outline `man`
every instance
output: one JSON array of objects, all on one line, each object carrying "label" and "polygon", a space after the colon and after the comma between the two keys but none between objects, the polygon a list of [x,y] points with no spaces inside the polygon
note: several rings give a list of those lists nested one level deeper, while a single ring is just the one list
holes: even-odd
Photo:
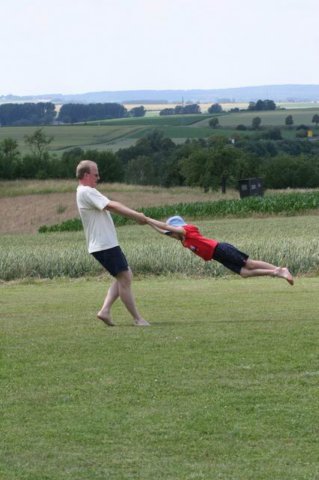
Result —
[{"label": "man", "polygon": [[135,211],[118,202],[112,201],[100,193],[96,188],[99,178],[99,173],[97,164],[90,160],[83,160],[78,165],[76,169],[76,176],[79,182],[77,189],[77,204],[83,225],[88,249],[89,253],[93,255],[115,279],[108,291],[101,309],[96,316],[108,326],[114,326],[111,314],[111,307],[116,300],[120,298],[131,315],[136,326],[149,326],[150,324],[142,318],[136,307],[134,298],[131,289],[132,274],[124,254],[119,246],[116,232],[112,218],[109,212],[113,212],[130,218],[142,224],[146,223],[144,214]]}]

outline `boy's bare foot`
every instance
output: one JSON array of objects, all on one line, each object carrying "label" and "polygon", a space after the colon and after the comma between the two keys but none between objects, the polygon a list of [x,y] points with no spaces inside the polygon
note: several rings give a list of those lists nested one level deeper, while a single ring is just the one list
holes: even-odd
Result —
[{"label": "boy's bare foot", "polygon": [[112,320],[110,315],[101,315],[100,312],[97,314],[97,318],[104,322],[106,325],[111,326],[115,326],[115,325]]},{"label": "boy's bare foot", "polygon": [[134,320],[135,325],[138,326],[150,326],[150,323],[145,320],[141,318],[142,319],[138,319]]},{"label": "boy's bare foot", "polygon": [[288,269],[289,268],[282,267],[278,267],[280,268],[276,269],[276,276],[286,279],[289,284],[293,286],[294,284],[294,280],[291,274]]}]

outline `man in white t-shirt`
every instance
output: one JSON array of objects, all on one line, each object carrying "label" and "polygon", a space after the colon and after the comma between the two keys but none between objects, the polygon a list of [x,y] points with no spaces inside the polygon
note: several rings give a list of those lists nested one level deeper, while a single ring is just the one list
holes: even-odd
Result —
[{"label": "man in white t-shirt", "polygon": [[120,298],[133,318],[135,325],[140,326],[149,326],[148,322],[142,318],[137,309],[131,289],[132,274],[124,254],[119,246],[116,232],[112,218],[109,211],[128,217],[142,224],[146,223],[144,214],[135,211],[118,202],[112,201],[100,193],[96,188],[99,177],[98,167],[96,163],[90,160],[83,160],[78,165],[76,171],[76,176],[79,182],[77,190],[77,204],[80,215],[82,221],[89,253],[93,255],[115,279],[108,291],[101,309],[96,316],[108,326],[114,326],[111,315],[111,307],[116,300]]}]

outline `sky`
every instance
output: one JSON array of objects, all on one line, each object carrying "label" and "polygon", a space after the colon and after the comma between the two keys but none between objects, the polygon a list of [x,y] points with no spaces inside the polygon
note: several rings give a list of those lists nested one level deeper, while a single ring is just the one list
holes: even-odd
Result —
[{"label": "sky", "polygon": [[33,95],[55,93],[69,94],[106,91],[139,90],[214,89],[249,86],[281,84],[319,84],[319,0],[1,0],[0,9],[1,20],[0,37],[0,95]]}]

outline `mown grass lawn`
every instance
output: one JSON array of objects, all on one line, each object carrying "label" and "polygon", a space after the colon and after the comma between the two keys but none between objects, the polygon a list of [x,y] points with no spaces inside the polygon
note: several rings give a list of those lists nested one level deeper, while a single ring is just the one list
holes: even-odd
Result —
[{"label": "mown grass lawn", "polygon": [[148,480],[229,479],[244,480],[316,480],[319,475],[318,450],[318,423],[319,405],[317,400],[319,368],[318,343],[318,296],[319,278],[298,278],[294,287],[275,279],[192,279],[179,277],[149,277],[135,281],[134,288],[140,310],[153,325],[149,328],[134,328],[121,305],[116,305],[114,316],[118,327],[108,328],[95,319],[95,313],[104,296],[109,279],[83,279],[4,284],[0,288],[1,322],[1,357],[2,414],[0,472],[4,480],[121,480],[125,479]]}]

